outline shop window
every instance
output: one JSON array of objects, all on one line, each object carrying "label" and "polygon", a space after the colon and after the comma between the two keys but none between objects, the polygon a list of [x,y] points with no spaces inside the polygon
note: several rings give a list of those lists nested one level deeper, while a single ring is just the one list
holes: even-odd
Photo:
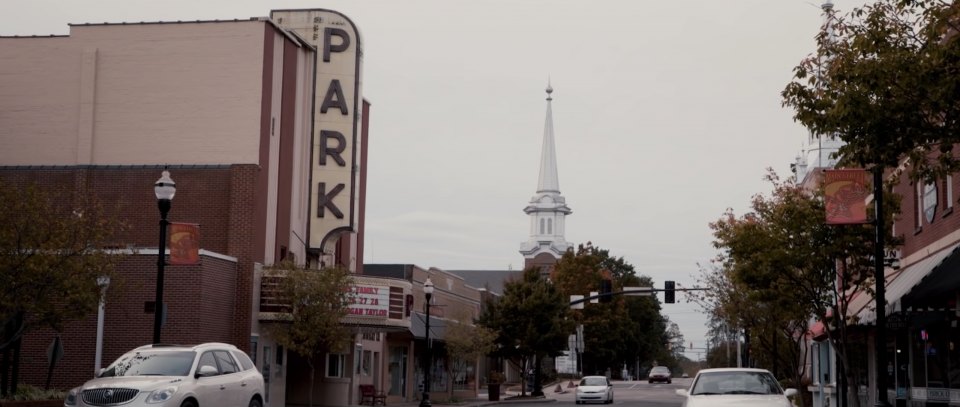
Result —
[{"label": "shop window", "polygon": [[361,375],[366,376],[370,376],[371,372],[372,351],[366,350],[362,354],[361,367],[360,371]]},{"label": "shop window", "polygon": [[250,339],[250,347],[251,351],[250,354],[250,358],[256,365],[257,361],[257,353],[259,342],[259,336],[252,335]]},{"label": "shop window", "polygon": [[345,360],[345,354],[327,354],[327,362],[326,377],[331,378],[342,378],[344,374]]},{"label": "shop window", "polygon": [[831,383],[831,363],[830,352],[831,348],[829,342],[819,342],[817,345],[818,364],[817,362],[817,377],[814,382],[826,385]]}]

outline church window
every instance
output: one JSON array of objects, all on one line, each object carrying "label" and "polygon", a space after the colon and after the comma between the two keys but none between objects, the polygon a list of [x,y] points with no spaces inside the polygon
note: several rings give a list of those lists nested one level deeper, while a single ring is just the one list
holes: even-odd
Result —
[{"label": "church window", "polygon": [[547,219],[547,232],[548,234],[552,234],[553,233],[552,228],[553,224],[552,219]]},{"label": "church window", "polygon": [[545,219],[540,218],[540,234],[545,234]]}]

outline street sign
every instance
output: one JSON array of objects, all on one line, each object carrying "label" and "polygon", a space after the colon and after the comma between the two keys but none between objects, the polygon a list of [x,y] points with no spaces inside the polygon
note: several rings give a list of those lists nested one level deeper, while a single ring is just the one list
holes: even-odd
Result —
[{"label": "street sign", "polygon": [[622,292],[623,290],[623,295],[632,296],[651,296],[653,293],[653,287],[623,287]]},{"label": "street sign", "polygon": [[572,303],[577,301],[581,301],[579,303],[571,305],[571,309],[584,309],[584,301],[583,303],[584,296],[582,295],[570,295],[570,302]]},{"label": "street sign", "polygon": [[[595,291],[591,291],[590,293],[590,297],[597,297],[599,294],[599,292]],[[589,301],[592,303],[599,303],[599,298],[594,298]]]}]

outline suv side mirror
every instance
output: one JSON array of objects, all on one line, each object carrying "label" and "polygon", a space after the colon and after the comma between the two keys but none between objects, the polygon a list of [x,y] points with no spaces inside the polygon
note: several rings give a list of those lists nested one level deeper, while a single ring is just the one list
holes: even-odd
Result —
[{"label": "suv side mirror", "polygon": [[216,367],[208,365],[204,365],[200,367],[195,375],[195,378],[214,376],[220,374]]}]

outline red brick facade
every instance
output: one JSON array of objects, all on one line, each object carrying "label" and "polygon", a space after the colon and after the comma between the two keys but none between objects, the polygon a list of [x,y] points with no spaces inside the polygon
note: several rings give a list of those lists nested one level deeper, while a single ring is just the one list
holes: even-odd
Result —
[{"label": "red brick facade", "polygon": [[[201,224],[201,249],[237,259],[206,255],[201,257],[201,264],[194,266],[166,266],[164,299],[168,306],[167,321],[162,330],[162,342],[191,344],[211,341],[228,342],[246,350],[250,345],[253,264],[263,260],[254,254],[263,252],[254,246],[255,236],[263,233],[264,225],[257,224],[253,202],[258,194],[253,181],[260,171],[252,164],[218,167],[174,167],[168,168],[178,187],[169,216],[169,220]],[[0,170],[0,178],[17,188],[31,182],[46,188],[96,195],[97,200],[116,210],[115,215],[130,227],[117,243],[121,247],[128,247],[134,252],[120,264],[107,292],[103,357],[103,367],[131,347],[151,343],[154,317],[147,304],[154,302],[157,267],[156,251],[159,238],[159,213],[153,193],[153,185],[162,170],[158,167],[75,167],[45,168],[7,167]],[[66,355],[54,371],[52,388],[69,388],[89,379],[93,375],[96,332],[96,314],[83,320],[70,323],[61,337]],[[37,385],[45,384],[47,371],[46,350],[55,335],[49,331],[35,331],[24,336],[21,360],[21,382]],[[137,253],[137,249],[146,249],[147,253]]]},{"label": "red brick facade", "polygon": [[[918,206],[919,202],[917,184],[910,181],[908,175],[902,174],[899,184],[895,186],[894,191],[900,198],[900,214],[895,223],[894,230],[895,234],[904,237],[904,244],[902,248],[902,257],[906,257],[923,249],[931,244],[960,229],[960,214],[956,214],[958,199],[958,192],[960,192],[960,175],[951,176],[952,192],[952,197],[947,197],[947,188],[946,181],[942,179],[938,181],[938,188],[937,207],[932,221],[928,221],[922,214],[918,218]],[[952,206],[946,201],[952,199]]]}]

